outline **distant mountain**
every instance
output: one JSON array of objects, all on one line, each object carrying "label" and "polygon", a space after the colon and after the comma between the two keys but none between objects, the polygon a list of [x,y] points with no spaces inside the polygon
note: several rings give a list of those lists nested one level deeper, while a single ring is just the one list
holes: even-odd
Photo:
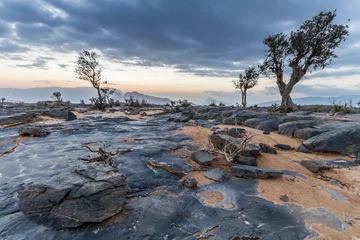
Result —
[{"label": "distant mountain", "polygon": [[124,99],[130,99],[131,96],[140,101],[142,101],[144,98],[148,103],[157,104],[163,105],[168,103],[169,105],[171,100],[167,98],[156,97],[136,92],[128,92],[124,94]]},{"label": "distant mountain", "polygon": [[[97,93],[95,89],[91,87],[61,88],[63,87],[45,87],[41,88],[29,88],[25,89],[11,88],[0,88],[0,98],[4,97],[7,101],[14,102],[22,102],[35,103],[41,101],[51,100],[50,96],[55,92],[61,92],[64,101],[70,101],[74,103],[79,103],[81,99],[88,103],[89,103],[89,99],[93,97],[97,97]],[[118,89],[112,97],[116,100],[123,102],[131,96],[133,96],[140,101],[144,98],[148,103],[159,104],[163,104],[170,103],[170,99],[166,98],[162,98],[148,95],[136,92],[128,92],[124,94]]]},{"label": "distant mountain", "polygon": [[[360,95],[341,95],[343,96],[335,97],[312,97],[294,98],[293,101],[294,103],[302,105],[332,105],[334,100],[336,104],[345,104],[345,103],[349,104],[350,101],[352,101],[352,105],[355,107],[359,106],[357,104],[360,100]],[[275,101],[260,103],[256,105],[261,106],[270,106],[274,104],[280,105],[281,101],[279,100]]]}]

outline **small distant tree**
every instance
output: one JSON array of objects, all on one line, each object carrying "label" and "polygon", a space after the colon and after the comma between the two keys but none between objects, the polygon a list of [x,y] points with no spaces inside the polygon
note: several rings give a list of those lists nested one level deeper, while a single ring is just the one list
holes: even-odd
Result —
[{"label": "small distant tree", "polygon": [[105,81],[102,83],[107,85],[106,86],[100,89],[102,96],[104,104],[106,104],[106,103],[110,106],[108,107],[112,107],[113,103],[111,100],[111,96],[116,92],[116,89],[114,88],[110,88],[108,85],[107,81]]},{"label": "small distant tree", "polygon": [[[267,76],[275,75],[277,80],[277,85],[282,99],[280,107],[286,111],[292,111],[296,109],[296,106],[291,99],[290,95],[295,85],[309,72],[319,69],[323,69],[330,64],[333,59],[338,57],[334,51],[340,46],[341,42],[345,41],[348,34],[348,25],[341,25],[333,23],[336,16],[336,11],[323,11],[310,20],[305,21],[298,30],[291,32],[289,37],[282,33],[271,35],[264,39],[263,42],[266,47],[266,57],[260,68],[263,74]],[[284,70],[286,62],[291,72],[289,81],[286,83],[283,78],[284,76]]]},{"label": "small distant tree", "polygon": [[2,108],[4,104],[4,101],[7,99],[3,97],[1,99],[1,104]]},{"label": "small distant tree", "polygon": [[82,99],[81,98],[80,103],[81,105],[85,105],[85,101]]},{"label": "small distant tree", "polygon": [[59,92],[54,92],[50,97],[56,101],[57,103],[61,103],[62,101],[62,94]]},{"label": "small distant tree", "polygon": [[101,75],[102,69],[97,59],[97,55],[95,51],[82,51],[84,52],[78,54],[77,59],[77,64],[75,70],[76,77],[81,80],[87,81],[91,83],[93,87],[97,90],[98,96],[98,97],[97,101],[91,101],[96,103],[96,107],[100,109],[101,110],[105,109],[105,106],[101,92]]},{"label": "small distant tree", "polygon": [[257,85],[259,77],[259,74],[254,67],[249,67],[251,68],[246,69],[244,75],[241,74],[239,75],[239,79],[235,81],[235,79],[233,82],[235,86],[236,89],[240,89],[242,94],[242,106],[246,108],[246,104],[247,90],[252,88]]}]

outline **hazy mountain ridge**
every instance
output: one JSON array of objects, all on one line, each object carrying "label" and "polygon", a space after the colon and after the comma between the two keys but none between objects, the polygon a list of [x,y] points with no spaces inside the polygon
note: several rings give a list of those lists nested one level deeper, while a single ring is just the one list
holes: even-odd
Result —
[{"label": "hazy mountain ridge", "polygon": [[[309,97],[295,98],[293,99],[294,103],[302,105],[332,105],[334,100],[336,104],[345,104],[345,103],[349,104],[349,101],[352,101],[352,105],[356,107],[357,107],[357,104],[360,100],[360,95],[340,95],[342,96],[334,97]],[[270,106],[274,104],[280,105],[279,104],[281,103],[281,99],[277,101],[272,101],[260,103],[256,104],[259,106]]]},{"label": "hazy mountain ridge", "polygon": [[[44,87],[42,88],[28,88],[24,89],[16,88],[0,88],[0,97],[4,97],[7,101],[14,102],[24,102],[33,103],[41,101],[51,100],[50,96],[55,92],[61,92],[64,101],[70,101],[75,103],[79,103],[81,99],[88,103],[90,98],[98,96],[97,95],[96,89],[89,87],[63,88],[64,87]],[[148,95],[136,92],[128,92],[124,94],[121,90],[117,90],[113,97],[116,100],[123,102],[128,99],[132,96],[139,100],[145,99],[148,103],[159,104],[163,104],[170,103],[170,99],[153,96]]]}]

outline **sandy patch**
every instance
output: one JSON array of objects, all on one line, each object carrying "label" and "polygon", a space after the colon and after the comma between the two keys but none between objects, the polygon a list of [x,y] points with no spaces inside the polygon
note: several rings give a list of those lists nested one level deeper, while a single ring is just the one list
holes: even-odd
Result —
[{"label": "sandy patch", "polygon": [[206,192],[198,193],[197,196],[204,198],[204,203],[207,205],[214,206],[219,203],[223,201],[225,199],[223,194],[220,192],[212,191],[214,192]]},{"label": "sandy patch", "polygon": [[[263,153],[259,158],[259,166],[281,170],[291,170],[305,175],[307,179],[296,177],[295,181],[288,181],[286,175],[283,179],[259,180],[259,196],[279,204],[284,203],[279,199],[281,195],[287,194],[289,198],[289,203],[296,204],[308,209],[317,208],[326,208],[345,221],[354,219],[352,226],[346,231],[339,232],[328,228],[322,225],[311,226],[322,235],[315,239],[355,239],[360,238],[360,220],[355,220],[355,218],[360,218],[360,167],[348,169],[337,169],[323,173],[326,177],[330,177],[346,184],[346,186],[339,186],[333,185],[328,181],[320,180],[316,175],[292,160],[311,160],[322,159],[327,160],[341,158],[352,160],[350,157],[337,154],[325,153],[305,154],[295,150],[301,144],[302,140],[293,138],[273,132],[269,135],[265,135],[260,131],[242,126],[237,127],[243,128],[251,134],[256,133],[250,142],[255,144],[264,143],[273,146],[280,143],[289,145],[295,149],[287,152],[277,148],[278,154],[275,155]],[[213,133],[211,130],[203,127],[188,126],[174,132],[187,135],[195,140],[191,143],[201,149],[211,149],[212,147],[208,140],[209,135]],[[220,167],[229,172],[231,165],[219,154],[210,167]],[[336,191],[343,195],[349,201],[346,203],[332,199],[330,195],[322,190],[322,187]],[[218,194],[202,195],[207,198],[207,202],[213,203],[221,199]],[[235,126],[221,125],[217,125],[222,129],[226,127],[230,128]],[[198,176],[203,173],[197,173]]]}]

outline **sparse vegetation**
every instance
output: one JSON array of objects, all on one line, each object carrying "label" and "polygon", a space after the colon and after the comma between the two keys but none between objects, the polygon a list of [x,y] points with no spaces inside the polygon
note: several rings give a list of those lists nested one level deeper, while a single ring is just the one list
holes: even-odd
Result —
[{"label": "sparse vegetation", "polygon": [[60,105],[61,104],[63,100],[62,101],[62,96],[61,92],[54,92],[50,97],[56,101],[56,103]]},{"label": "sparse vegetation", "polygon": [[95,51],[84,51],[78,55],[77,58],[77,64],[75,70],[76,77],[81,80],[87,81],[91,83],[93,87],[97,90],[98,95],[98,99],[91,98],[90,100],[94,105],[97,108],[101,110],[105,109],[105,106],[103,98],[101,91],[101,75],[102,69],[97,59],[97,55]]},{"label": "sparse vegetation", "polygon": [[235,81],[235,79],[233,82],[235,86],[236,89],[240,89],[242,94],[242,106],[246,108],[246,104],[247,90],[252,88],[256,86],[258,82],[259,74],[254,67],[249,67],[251,68],[246,69],[244,75],[240,74],[239,77],[239,79]]},{"label": "sparse vegetation", "polygon": [[4,105],[4,101],[7,99],[3,97],[1,99],[1,107],[5,106]]},{"label": "sparse vegetation", "polygon": [[217,106],[215,101],[213,100],[209,105],[209,106],[214,107],[216,107]]},{"label": "sparse vegetation", "polygon": [[[341,25],[333,23],[336,16],[336,11],[330,12],[323,11],[310,20],[305,21],[298,30],[291,32],[290,36],[280,33],[271,35],[264,39],[263,43],[267,46],[266,57],[263,63],[260,67],[262,73],[267,76],[276,75],[277,83],[281,97],[282,95],[281,108],[285,111],[293,111],[296,107],[291,98],[290,95],[295,85],[309,72],[319,69],[323,69],[330,64],[333,59],[337,57],[334,51],[339,47],[341,42],[345,41],[348,34],[348,25]],[[286,61],[291,71],[289,82],[285,83],[283,77]]]}]

